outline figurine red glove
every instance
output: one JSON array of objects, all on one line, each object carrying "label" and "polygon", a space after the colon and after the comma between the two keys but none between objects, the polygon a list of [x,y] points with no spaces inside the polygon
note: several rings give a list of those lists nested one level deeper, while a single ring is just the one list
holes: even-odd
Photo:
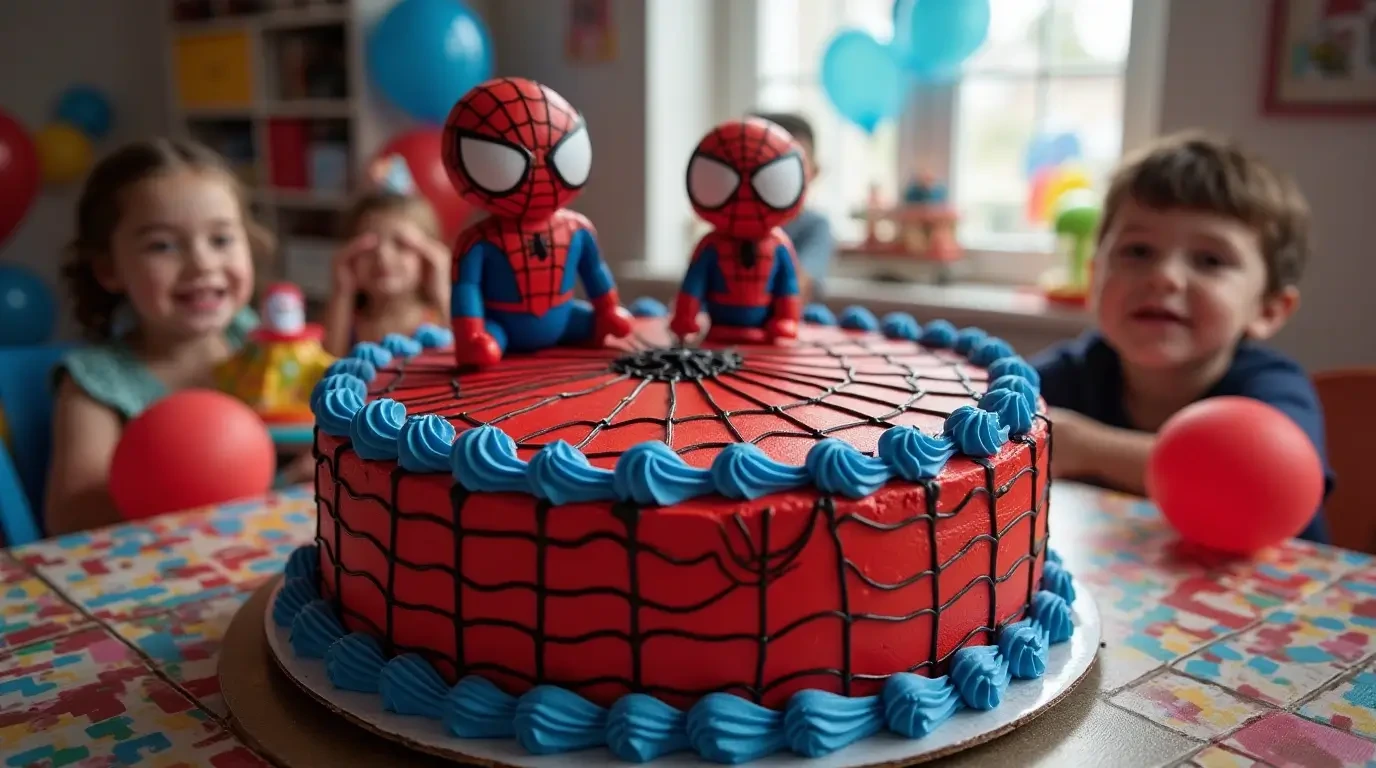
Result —
[{"label": "figurine red glove", "polygon": [[594,325],[591,340],[593,344],[601,344],[607,337],[622,338],[630,333],[634,318],[620,303],[617,291],[611,290],[592,301],[594,312]]},{"label": "figurine red glove", "polygon": [[458,364],[465,365],[488,366],[497,363],[502,357],[502,352],[497,342],[484,328],[482,318],[454,318],[451,323],[454,336],[455,359]]},{"label": "figurine red glove", "polygon": [[686,337],[695,334],[701,330],[701,326],[698,320],[700,309],[700,302],[692,296],[687,294],[678,294],[674,314],[670,324],[671,331],[680,337]]},{"label": "figurine red glove", "polygon": [[788,339],[797,338],[798,332],[799,320],[801,316],[801,300],[795,296],[776,299],[774,303],[771,317],[766,323],[765,330],[766,334],[771,340],[784,338]]}]

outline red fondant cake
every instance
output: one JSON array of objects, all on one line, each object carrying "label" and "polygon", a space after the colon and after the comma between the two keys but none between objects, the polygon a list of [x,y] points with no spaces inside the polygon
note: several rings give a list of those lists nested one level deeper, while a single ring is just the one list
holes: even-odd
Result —
[{"label": "red fondant cake", "polygon": [[[821,491],[814,482],[749,501],[709,492],[665,507],[617,499],[558,504],[523,491],[470,492],[476,481],[445,472],[411,472],[392,460],[363,459],[353,439],[316,430],[321,595],[337,607],[346,629],[375,634],[389,651],[420,653],[451,683],[464,674],[480,674],[512,694],[550,682],[606,706],[629,692],[646,692],[677,706],[688,706],[708,692],[727,691],[777,708],[801,688],[868,696],[896,671],[943,674],[958,648],[994,642],[994,629],[1023,618],[1040,582],[1047,537],[1049,423],[1038,414],[1027,432],[1011,437],[989,458],[952,455],[934,479],[914,482],[895,477],[861,498]],[[486,371],[455,372],[452,351],[432,350],[382,366],[368,388],[367,401],[390,398],[406,406],[406,415],[439,414],[460,433],[491,424],[511,438],[522,461],[560,440],[584,453],[592,467],[610,469],[633,447],[651,440],[665,444],[692,468],[707,468],[730,443],[753,443],[778,463],[800,468],[817,442],[834,437],[872,456],[885,429],[904,424],[940,436],[951,411],[976,403],[988,386],[988,374],[961,355],[871,333],[808,325],[791,344],[674,351],[662,320],[640,320],[633,336],[608,349],[556,348],[506,358]]]}]

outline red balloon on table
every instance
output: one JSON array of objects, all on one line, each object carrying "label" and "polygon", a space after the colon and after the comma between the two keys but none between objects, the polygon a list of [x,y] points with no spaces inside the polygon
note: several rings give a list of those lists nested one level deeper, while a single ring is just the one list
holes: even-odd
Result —
[{"label": "red balloon on table", "polygon": [[450,180],[442,159],[443,131],[439,128],[424,128],[410,131],[395,137],[376,153],[375,162],[395,155],[404,159],[418,194],[426,198],[435,209],[445,243],[449,244],[458,234],[474,209],[460,195]]},{"label": "red balloon on table", "polygon": [[117,508],[125,519],[137,519],[261,495],[271,488],[277,458],[272,440],[259,415],[243,403],[225,394],[207,390],[187,390],[165,397],[127,424],[116,448],[111,467],[110,491]]},{"label": "red balloon on table", "polygon": [[1147,493],[1183,539],[1212,549],[1239,554],[1248,554],[1299,534],[1309,522],[1322,501],[1324,482],[1323,465],[1309,437],[1294,421],[1273,406],[1245,397],[1214,397],[1192,404],[1172,417],[1161,428],[1147,467]]},{"label": "red balloon on table", "polygon": [[41,178],[39,162],[34,144],[24,127],[0,108],[0,246],[9,237],[26,215],[38,192]]}]

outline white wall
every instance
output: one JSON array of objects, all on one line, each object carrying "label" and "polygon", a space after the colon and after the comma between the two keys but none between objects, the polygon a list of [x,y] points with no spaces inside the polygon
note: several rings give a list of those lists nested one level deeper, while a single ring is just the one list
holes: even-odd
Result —
[{"label": "white wall", "polygon": [[[162,133],[168,129],[163,3],[149,0],[0,0],[0,105],[33,132],[47,123],[57,95],[70,84],[85,83],[104,90],[117,113],[112,135],[98,145],[96,153],[135,138]],[[77,185],[44,188],[22,225],[0,249],[0,259],[32,268],[45,277],[60,300],[60,333],[72,333],[70,303],[57,277],[63,245],[72,236]]]},{"label": "white wall", "polygon": [[1276,343],[1312,370],[1342,365],[1376,364],[1376,300],[1372,299],[1376,276],[1376,118],[1304,118],[1265,116],[1260,109],[1270,4],[1259,0],[1177,0],[1171,6],[1161,120],[1165,132],[1202,126],[1234,136],[1296,177],[1312,205],[1315,255],[1303,283],[1303,308]]}]

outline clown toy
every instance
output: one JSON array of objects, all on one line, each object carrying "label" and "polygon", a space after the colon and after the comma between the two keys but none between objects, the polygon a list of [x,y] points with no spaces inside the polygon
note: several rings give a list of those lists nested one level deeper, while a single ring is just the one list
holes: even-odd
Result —
[{"label": "clown toy", "polygon": [[266,422],[289,424],[314,421],[308,403],[312,390],[334,358],[324,351],[321,342],[323,331],[319,325],[305,323],[305,297],[296,285],[279,283],[266,288],[260,306],[261,326],[251,334],[245,346],[217,369],[217,378],[222,390],[239,398],[254,408]]}]

